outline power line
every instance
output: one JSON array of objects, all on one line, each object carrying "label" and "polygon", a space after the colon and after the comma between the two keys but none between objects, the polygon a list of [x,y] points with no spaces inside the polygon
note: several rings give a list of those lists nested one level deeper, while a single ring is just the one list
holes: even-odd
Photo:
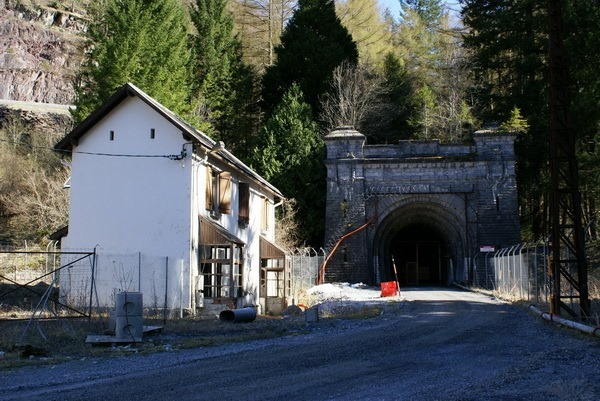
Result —
[{"label": "power line", "polygon": [[26,146],[30,148],[48,150],[60,153],[67,154],[79,154],[96,156],[115,157],[143,158],[167,158],[173,160],[180,160],[186,156],[184,148],[180,154],[163,155],[149,154],[115,154],[111,153],[91,152],[77,151],[57,149],[43,146],[32,145],[22,141],[12,141],[4,139],[0,139],[1,142],[9,143],[15,145],[19,145]]}]

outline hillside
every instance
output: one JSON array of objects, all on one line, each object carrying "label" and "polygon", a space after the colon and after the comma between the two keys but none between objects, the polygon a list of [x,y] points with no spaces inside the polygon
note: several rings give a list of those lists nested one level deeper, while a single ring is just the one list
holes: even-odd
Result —
[{"label": "hillside", "polygon": [[83,39],[81,35],[85,26],[85,17],[82,11],[73,6],[63,7],[57,2],[44,2],[10,1],[0,2],[0,99],[43,103],[72,104],[74,93],[71,83],[74,74],[81,62],[83,51]]}]

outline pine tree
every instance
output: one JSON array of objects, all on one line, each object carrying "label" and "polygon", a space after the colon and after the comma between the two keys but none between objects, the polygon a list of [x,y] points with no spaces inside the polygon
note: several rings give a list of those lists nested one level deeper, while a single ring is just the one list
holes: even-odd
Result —
[{"label": "pine tree", "polygon": [[503,131],[524,134],[529,130],[529,125],[522,115],[518,107],[515,106],[511,112],[510,118],[501,124],[500,127]]},{"label": "pine tree", "polygon": [[461,142],[468,131],[467,127],[472,122],[467,101],[467,92],[469,85],[467,69],[468,65],[466,54],[463,50],[459,37],[451,27],[448,13],[444,11],[441,0],[407,0],[401,2],[402,10],[402,18],[397,27],[396,32],[397,47],[400,58],[409,75],[412,88],[410,95],[407,99],[412,114],[407,117],[415,136],[428,139],[435,138],[448,142]]},{"label": "pine tree", "polygon": [[127,82],[132,82],[167,107],[179,114],[186,115],[190,110],[189,102],[190,66],[191,54],[189,48],[187,18],[179,0],[108,0],[92,9],[91,22],[86,33],[88,51],[83,66],[74,83],[76,94],[74,117],[80,121],[96,108],[118,88]]},{"label": "pine tree", "polygon": [[252,152],[251,165],[282,192],[286,197],[295,199],[298,210],[296,215],[299,220],[301,231],[298,236],[302,242],[316,246],[322,242],[324,223],[324,195],[325,171],[323,162],[324,158],[324,144],[318,132],[318,126],[313,120],[310,106],[304,102],[302,93],[298,85],[292,84],[280,103],[275,109],[262,130]]},{"label": "pine tree", "polygon": [[412,94],[412,81],[406,68],[399,58],[394,53],[388,53],[384,60],[382,78],[382,89],[377,101],[378,107],[368,114],[364,123],[361,128],[361,132],[367,137],[368,143],[373,144],[395,143],[399,140],[410,139],[411,128],[409,121],[412,115],[416,115],[414,103],[410,101]]},{"label": "pine tree", "polygon": [[419,17],[429,29],[434,29],[439,26],[441,21],[444,16],[444,8],[441,0],[399,0],[401,7],[401,13],[412,12],[416,12]]},{"label": "pine tree", "polygon": [[191,18],[197,32],[194,36],[195,65],[194,91],[196,95],[197,112],[202,123],[201,128],[215,139],[223,140],[231,150],[243,157],[247,149],[247,135],[255,131],[257,122],[258,106],[257,78],[253,68],[243,62],[241,44],[234,32],[234,23],[233,16],[227,8],[228,0],[197,0],[195,6],[190,9]]},{"label": "pine tree", "polygon": [[480,89],[475,93],[480,100],[476,112],[483,121],[501,121],[509,119],[512,110],[517,107],[530,126],[527,135],[519,135],[515,144],[517,159],[517,181],[519,185],[519,200],[521,215],[521,226],[536,239],[544,235],[547,207],[546,203],[547,161],[547,138],[549,127],[546,60],[548,51],[547,46],[548,39],[544,4],[533,0],[510,1],[506,0],[465,0],[462,13],[464,22],[468,29],[465,39],[465,44],[473,56],[476,67],[473,71],[475,87]]},{"label": "pine tree", "polygon": [[274,65],[267,69],[263,78],[263,96],[264,106],[267,113],[273,110],[293,83],[297,83],[302,91],[315,116],[319,114],[319,98],[327,89],[334,69],[345,60],[355,64],[358,60],[358,53],[356,45],[336,14],[333,0],[299,0],[299,7],[288,24],[281,38],[281,44],[275,48],[276,58]]}]

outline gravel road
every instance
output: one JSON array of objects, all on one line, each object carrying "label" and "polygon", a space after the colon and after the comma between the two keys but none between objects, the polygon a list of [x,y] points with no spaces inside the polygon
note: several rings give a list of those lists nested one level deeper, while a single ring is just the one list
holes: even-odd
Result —
[{"label": "gravel road", "polygon": [[402,291],[403,302],[388,305],[380,317],[368,319],[344,319],[331,324],[311,323],[309,334],[216,347],[113,358],[86,359],[53,366],[31,367],[2,372],[0,376],[0,400],[203,400],[561,400],[600,400],[600,340],[547,322],[524,309],[499,302],[484,295],[449,289],[416,289]]}]

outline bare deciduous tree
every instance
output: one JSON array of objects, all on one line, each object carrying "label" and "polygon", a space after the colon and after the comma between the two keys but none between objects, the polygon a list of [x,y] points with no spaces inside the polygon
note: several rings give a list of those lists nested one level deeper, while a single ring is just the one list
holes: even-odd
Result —
[{"label": "bare deciduous tree", "polygon": [[10,231],[15,235],[23,237],[37,236],[51,233],[66,223],[68,214],[68,192],[63,186],[69,175],[68,171],[62,168],[50,173],[36,167],[31,163],[23,163],[12,177],[13,181],[9,192],[3,192],[0,196],[0,202],[11,217],[9,224]]},{"label": "bare deciduous tree", "polygon": [[278,210],[278,215],[276,220],[275,235],[276,243],[285,250],[290,251],[295,249],[302,245],[298,239],[297,233],[299,232],[298,226],[299,226],[296,215],[297,208],[295,199],[286,199]]},{"label": "bare deciduous tree", "polygon": [[61,134],[52,130],[38,131],[32,130],[17,113],[6,118],[0,131],[0,137],[3,141],[0,150],[0,231],[6,236],[16,238],[40,238],[66,224],[68,213],[68,191],[63,187],[70,173],[61,165],[58,155],[50,149]]},{"label": "bare deciduous tree", "polygon": [[376,107],[376,101],[382,90],[380,78],[374,74],[364,65],[354,65],[344,62],[334,70],[331,87],[330,91],[324,95],[321,104],[323,112],[320,117],[325,123],[328,129],[343,126],[352,126],[360,130],[364,117]]},{"label": "bare deciduous tree", "polygon": [[293,0],[235,0],[230,3],[235,16],[236,28],[244,50],[244,59],[261,71],[267,66],[272,65],[275,57],[274,48],[280,41],[280,37],[287,22],[293,14],[297,1]]}]

